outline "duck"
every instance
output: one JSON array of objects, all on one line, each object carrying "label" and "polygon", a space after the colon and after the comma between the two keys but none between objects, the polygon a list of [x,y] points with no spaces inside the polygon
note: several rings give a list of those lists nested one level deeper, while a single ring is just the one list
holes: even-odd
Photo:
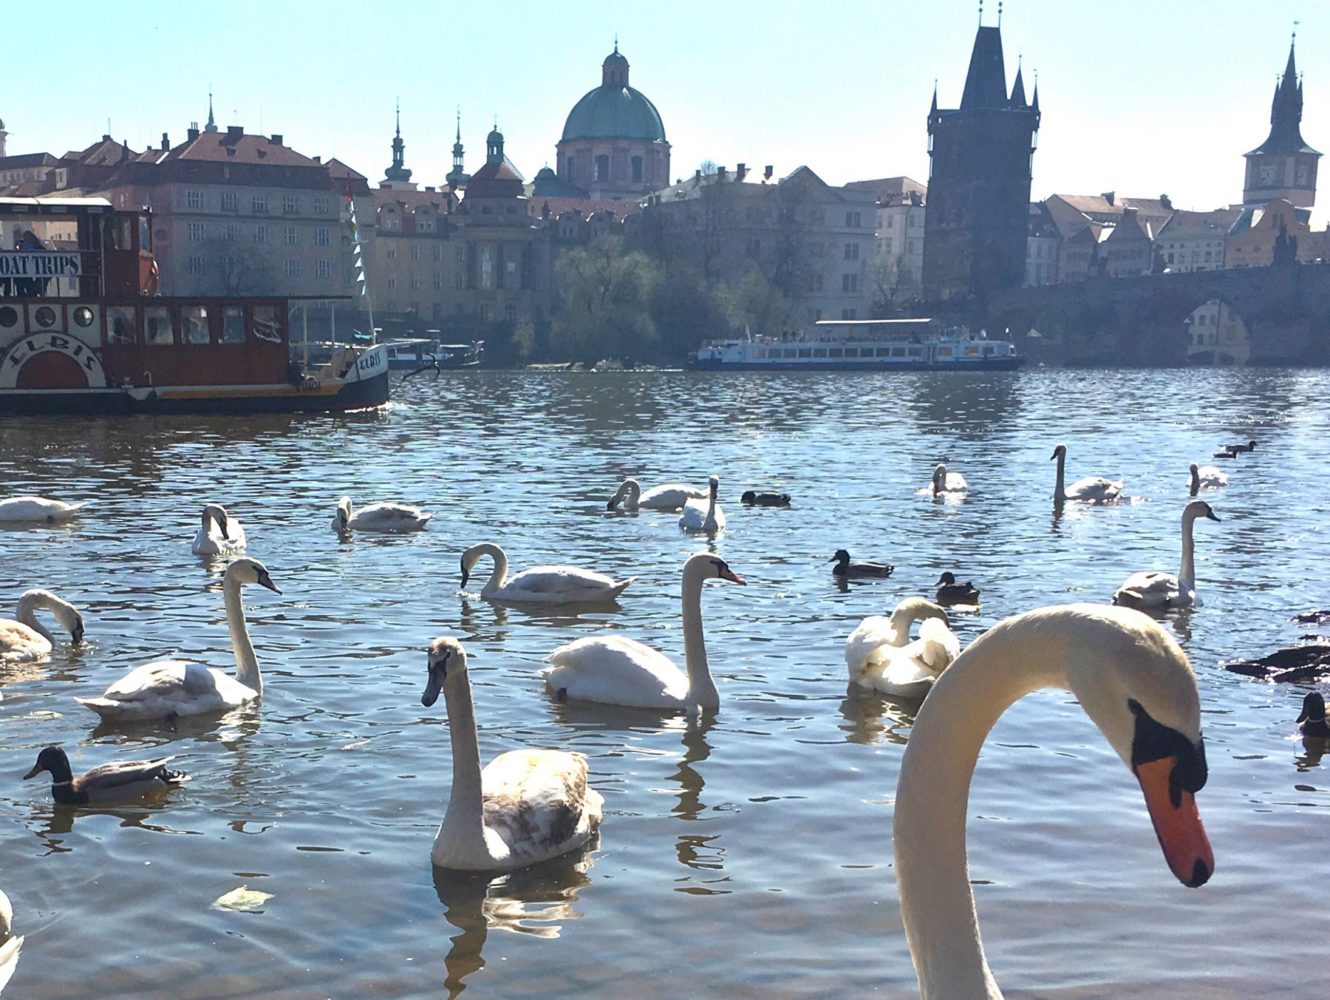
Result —
[{"label": "duck", "polygon": [[959,493],[968,491],[968,485],[965,479],[961,474],[948,471],[945,463],[938,463],[933,474],[930,487],[925,487],[926,491],[930,490],[935,497],[945,493]]},{"label": "duck", "polygon": [[951,571],[942,573],[937,583],[936,598],[938,604],[946,606],[951,605],[978,605],[980,593],[969,581],[963,584],[957,582],[955,575]]},{"label": "duck", "polygon": [[81,508],[87,505],[87,501],[72,504],[39,496],[24,495],[0,499],[0,522],[42,522],[50,524],[67,522],[77,516]]},{"label": "duck", "polygon": [[[943,607],[916,596],[900,602],[889,617],[871,616],[862,621],[846,640],[845,657],[850,682],[888,695],[907,698],[924,697],[936,678],[959,653],[959,642],[950,631],[948,617]],[[909,627],[913,621],[921,621],[918,640],[910,642]]]},{"label": "duck", "polygon": [[678,483],[669,483],[660,485],[643,492],[635,478],[626,478],[607,503],[607,510],[614,510],[622,502],[626,511],[635,511],[641,508],[669,511],[679,510],[691,499],[705,499],[708,495],[708,491]]},{"label": "duck", "polygon": [[1226,446],[1226,447],[1214,453],[1212,457],[1218,459],[1228,460],[1237,458],[1243,452],[1233,450]]},{"label": "duck", "polygon": [[502,753],[481,769],[466,651],[456,638],[440,635],[428,647],[428,677],[420,702],[426,707],[434,706],[441,691],[444,695],[452,752],[452,782],[449,800],[431,850],[431,862],[440,868],[473,871],[510,871],[580,849],[596,832],[602,820],[603,796],[587,784],[588,762],[581,754],[549,749],[522,749]]},{"label": "duck", "polygon": [[196,533],[191,548],[193,554],[208,556],[231,556],[241,554],[246,546],[246,538],[243,526],[235,519],[230,517],[222,506],[215,504],[206,504],[202,510],[200,527]]},{"label": "duck", "polygon": [[1301,712],[1296,721],[1299,725],[1300,731],[1304,736],[1323,739],[1330,738],[1330,725],[1327,725],[1325,700],[1321,692],[1311,691],[1304,698]]},{"label": "duck", "polygon": [[124,761],[100,765],[77,777],[73,775],[68,757],[63,749],[57,746],[49,746],[40,751],[36,763],[24,776],[25,781],[44,771],[50,772],[52,797],[58,805],[87,805],[136,799],[176,787],[189,777],[182,772],[165,767],[175,757],[169,756],[150,760]]},{"label": "duck", "polygon": [[1190,484],[1189,489],[1190,495],[1194,497],[1202,489],[1209,489],[1225,487],[1229,482],[1229,476],[1214,466],[1200,466],[1196,463],[1190,463]]},{"label": "duck", "polygon": [[1066,501],[1100,503],[1119,501],[1124,482],[1111,480],[1104,477],[1085,477],[1074,482],[1069,486],[1064,487],[1064,477],[1066,450],[1066,444],[1057,444],[1050,459],[1056,459],[1057,465],[1054,499],[1058,504]]},{"label": "duck", "polygon": [[746,582],[722,559],[704,551],[688,557],[682,569],[681,611],[684,651],[683,671],[665,655],[639,641],[613,634],[585,637],[555,648],[547,657],[548,666],[539,671],[548,689],[559,701],[580,701],[659,710],[683,710],[690,714],[719,708],[719,695],[707,662],[701,615],[701,595],[705,581],[717,578],[742,585]]},{"label": "duck", "polygon": [[1210,880],[1215,859],[1196,805],[1196,795],[1208,778],[1196,680],[1184,651],[1157,622],[1134,610],[1086,603],[1038,609],[1004,620],[968,646],[936,681],[916,716],[900,762],[893,817],[893,851],[901,914],[923,1000],[1003,997],[984,954],[967,866],[965,821],[969,789],[983,741],[1005,708],[1028,693],[1045,687],[1070,691],[1137,779],[1167,864],[1177,880],[1194,889]]},{"label": "duck", "polygon": [[726,516],[717,501],[719,478],[713,474],[709,479],[708,500],[690,499],[684,506],[678,521],[679,527],[686,532],[711,534],[726,528]]},{"label": "duck", "polygon": [[1237,453],[1253,452],[1257,445],[1257,441],[1253,440],[1249,440],[1248,442],[1244,443],[1227,444],[1223,446],[1226,451]]},{"label": "duck", "polygon": [[491,600],[551,604],[604,601],[614,600],[637,578],[633,577],[617,580],[607,575],[579,567],[566,565],[538,566],[521,571],[508,579],[508,560],[503,549],[493,542],[482,542],[468,547],[461,557],[461,586],[465,588],[476,561],[487,555],[493,560],[493,571],[481,591],[481,597]]},{"label": "duck", "polygon": [[1181,565],[1177,575],[1156,571],[1143,571],[1132,574],[1113,594],[1113,604],[1143,610],[1149,609],[1160,610],[1192,606],[1195,602],[1195,586],[1193,524],[1199,517],[1220,522],[1207,501],[1191,500],[1184,508],[1182,518]]},{"label": "duck", "polygon": [[342,496],[338,502],[336,515],[332,522],[332,528],[341,534],[348,534],[353,531],[396,533],[423,530],[433,515],[414,505],[390,501],[375,502],[353,511],[352,502],[348,496]]},{"label": "duck", "polygon": [[838,549],[829,561],[837,564],[832,571],[834,576],[847,578],[870,577],[889,577],[894,571],[894,566],[883,563],[868,561],[852,560],[847,550],[843,549]]},{"label": "duck", "polygon": [[61,626],[70,633],[72,644],[80,645],[84,636],[84,624],[81,614],[75,606],[46,589],[29,589],[20,596],[15,620],[0,619],[0,665],[35,661],[49,655],[54,649],[54,636],[36,618],[36,610],[41,609],[49,610]]},{"label": "duck", "polygon": [[16,970],[19,954],[24,941],[22,936],[12,937],[13,910],[9,898],[4,892],[0,890],[0,993],[5,988]]},{"label": "duck", "polygon": [[790,495],[785,493],[755,491],[750,489],[743,492],[741,496],[741,503],[750,506],[779,507],[790,507]]},{"label": "duck", "polygon": [[244,585],[256,584],[280,594],[263,563],[249,557],[239,557],[226,566],[222,586],[227,619],[236,665],[235,675],[194,662],[170,659],[154,661],[137,667],[109,686],[100,698],[77,698],[78,703],[99,715],[105,721],[166,718],[231,710],[261,698],[263,686],[258,662],[246,625],[241,590]]}]

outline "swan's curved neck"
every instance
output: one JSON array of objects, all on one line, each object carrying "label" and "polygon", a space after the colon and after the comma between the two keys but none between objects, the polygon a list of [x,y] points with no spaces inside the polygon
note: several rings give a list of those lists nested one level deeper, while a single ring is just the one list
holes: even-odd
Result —
[{"label": "swan's curved neck", "polygon": [[54,635],[38,621],[35,614],[38,607],[50,608],[49,602],[40,594],[33,595],[24,593],[19,599],[16,620],[36,632],[49,642],[54,643]]},{"label": "swan's curved neck", "polygon": [[701,574],[689,573],[684,576],[682,586],[681,611],[686,671],[688,679],[688,706],[699,706],[705,709],[719,708],[719,694],[709,669],[704,641],[701,610],[701,596],[705,577]]},{"label": "swan's curved neck", "polygon": [[480,757],[472,696],[469,679],[464,673],[459,683],[445,681],[444,688],[452,755],[452,786],[440,832],[453,846],[466,845],[472,849],[484,849],[483,796]]},{"label": "swan's curved neck", "polygon": [[1181,563],[1178,577],[1180,583],[1184,589],[1193,590],[1195,581],[1194,558],[1194,546],[1193,531],[1195,519],[1193,516],[1184,516],[1182,523],[1181,546]]},{"label": "swan's curved neck", "polygon": [[710,531],[714,531],[717,526],[715,514],[717,502],[717,490],[710,490],[707,513],[704,523],[705,528]]},{"label": "swan's curved neck", "polygon": [[474,547],[479,556],[489,555],[493,562],[493,569],[489,579],[482,589],[482,595],[488,595],[502,588],[506,580],[508,569],[508,562],[506,554],[500,546],[492,543],[481,543]]},{"label": "swan's curved neck", "polygon": [[258,661],[247,629],[240,583],[237,579],[224,579],[223,588],[226,617],[236,663],[236,681],[261,694],[263,687]]},{"label": "swan's curved neck", "polygon": [[[901,764],[894,815],[894,852],[902,915],[920,984],[922,1000],[1002,997],[984,956],[968,872],[965,833],[970,780],[984,739],[1003,711],[1026,693],[1042,687],[1066,687],[1066,651],[1027,633],[1016,638],[1008,631],[994,631],[974,643],[941,675],[917,715]],[[1011,648],[1017,639],[1023,639],[1018,649]]]},{"label": "swan's curved neck", "polygon": [[1198,494],[1200,487],[1200,478],[1198,469],[1194,465],[1191,471],[1190,495],[1194,497]]},{"label": "swan's curved neck", "polygon": [[628,479],[621,485],[619,493],[624,502],[625,509],[629,511],[634,511],[638,509],[641,492],[640,486],[634,479]]},{"label": "swan's curved neck", "polygon": [[1056,458],[1056,477],[1054,499],[1060,502],[1066,500],[1064,474],[1065,476],[1065,451],[1058,451]]}]

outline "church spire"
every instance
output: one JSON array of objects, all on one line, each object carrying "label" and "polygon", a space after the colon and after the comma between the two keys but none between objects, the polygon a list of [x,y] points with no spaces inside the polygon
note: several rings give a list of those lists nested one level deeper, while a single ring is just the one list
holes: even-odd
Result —
[{"label": "church spire", "polygon": [[1022,73],[1022,64],[1021,59],[1018,55],[1018,68],[1013,85],[1010,99],[1010,103],[1013,108],[1023,109],[1028,107],[1025,95]]},{"label": "church spire", "polygon": [[1264,143],[1252,152],[1259,153],[1292,153],[1305,150],[1310,151],[1300,133],[1300,124],[1303,107],[1302,85],[1297,76],[1295,57],[1296,31],[1291,42],[1285,70],[1275,89],[1271,107],[1270,132]]},{"label": "church spire", "polygon": [[400,124],[400,102],[398,102],[395,110],[396,122],[395,136],[392,143],[392,165],[385,170],[385,180],[405,185],[409,183],[412,171],[404,167],[404,142],[401,135]]},{"label": "church spire", "polygon": [[463,162],[464,150],[460,133],[460,105],[456,114],[457,121],[455,142],[452,148],[452,168],[445,178],[449,186],[455,189],[463,188],[471,178],[464,171]]},{"label": "church spire", "polygon": [[214,133],[219,131],[215,121],[213,106],[213,94],[211,90],[209,90],[209,106],[207,122],[204,131],[208,133]]}]

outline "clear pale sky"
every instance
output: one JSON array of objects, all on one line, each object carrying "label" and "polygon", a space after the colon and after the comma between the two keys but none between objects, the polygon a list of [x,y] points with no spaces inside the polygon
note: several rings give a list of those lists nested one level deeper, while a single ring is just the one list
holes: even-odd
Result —
[{"label": "clear pale sky", "polygon": [[[0,91],[0,115],[9,130],[9,154],[83,148],[107,130],[136,149],[158,144],[163,130],[178,144],[191,121],[204,121],[211,87],[219,125],[284,135],[287,143],[306,155],[338,156],[377,183],[390,161],[394,102],[400,97],[407,164],[420,184],[439,184],[449,168],[458,105],[469,171],[483,164],[485,136],[497,116],[511,161],[529,178],[552,159],[568,110],[600,80],[600,65],[617,38],[631,65],[631,84],[654,101],[664,120],[675,177],[690,175],[699,163],[773,165],[779,175],[805,163],[831,183],[901,174],[927,181],[926,117],[936,79],[942,109],[958,105],[979,14],[974,0],[852,0],[736,2],[573,0],[452,3],[237,0],[206,5],[66,0],[55,23],[48,20],[15,50]],[[1311,146],[1330,153],[1330,61],[1315,58],[1330,46],[1330,0],[1007,0],[1001,22],[1009,86],[1022,55],[1028,94],[1037,72],[1043,114],[1031,196],[1108,191],[1147,198],[1167,193],[1179,207],[1207,209],[1240,200],[1244,153],[1265,140],[1274,83],[1285,65],[1293,22],[1298,20],[1298,70],[1306,75],[1303,136]],[[996,23],[997,2],[986,0],[983,23]]]}]

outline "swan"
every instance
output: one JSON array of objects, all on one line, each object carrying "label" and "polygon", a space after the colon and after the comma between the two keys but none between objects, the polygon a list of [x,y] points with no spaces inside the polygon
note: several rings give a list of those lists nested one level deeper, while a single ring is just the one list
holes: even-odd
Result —
[{"label": "swan", "polygon": [[968,485],[965,479],[961,474],[948,471],[944,463],[938,463],[934,471],[930,487],[926,487],[924,492],[931,491],[932,495],[937,496],[944,493],[956,493],[968,491]]},{"label": "swan", "polygon": [[561,701],[569,699],[654,709],[717,709],[719,695],[707,663],[701,616],[701,593],[706,579],[717,578],[744,585],[744,579],[732,571],[725,561],[709,553],[695,553],[685,562],[682,575],[681,599],[685,665],[684,672],[667,657],[641,642],[615,635],[582,638],[554,649],[546,659],[552,665],[540,670],[547,686]]},{"label": "swan", "polygon": [[894,812],[894,855],[902,916],[923,1000],[998,999],[1002,996],[984,955],[967,867],[965,829],[969,785],[984,738],[1005,709],[1028,692],[1048,687],[1070,690],[1139,782],[1165,858],[1176,877],[1191,888],[1207,882],[1215,861],[1193,798],[1208,778],[1195,679],[1184,652],[1156,622],[1131,609],[1081,604],[1046,608],[1009,618],[974,641],[938,680],[917,714],[900,765]]},{"label": "swan", "polygon": [[1197,518],[1202,517],[1218,522],[1220,521],[1206,501],[1192,500],[1185,506],[1182,517],[1182,550],[1180,571],[1176,576],[1158,571],[1141,571],[1133,574],[1114,592],[1113,604],[1145,610],[1192,606],[1195,602],[1195,589],[1193,524]]},{"label": "swan", "polygon": [[[948,628],[948,618],[943,608],[922,598],[914,597],[900,602],[890,617],[872,616],[865,618],[846,640],[845,656],[850,682],[887,694],[903,697],[923,697],[937,676],[959,653],[959,644]],[[920,621],[919,640],[909,641],[909,626],[914,621]]]},{"label": "swan", "polygon": [[868,561],[851,560],[848,551],[844,549],[838,549],[829,561],[838,564],[832,569],[833,576],[850,578],[857,577],[888,577],[894,570],[894,566],[888,564]]},{"label": "swan", "polygon": [[263,564],[249,557],[241,557],[228,564],[222,583],[228,626],[237,668],[234,677],[219,669],[192,662],[168,659],[155,661],[139,666],[109,686],[101,697],[76,700],[108,721],[192,715],[233,709],[260,697],[263,687],[257,658],[246,627],[241,591],[242,585],[257,584],[280,594]]},{"label": "swan", "polygon": [[789,494],[748,490],[742,494],[740,499],[742,504],[751,506],[784,507],[790,506],[790,498]]},{"label": "swan", "polygon": [[663,484],[643,492],[635,479],[627,478],[618,488],[607,504],[607,510],[614,510],[621,501],[627,511],[635,511],[642,508],[671,511],[681,509],[690,499],[705,499],[708,491],[678,483]]},{"label": "swan", "polygon": [[227,556],[237,555],[243,552],[246,546],[246,537],[243,527],[236,519],[229,518],[225,508],[215,504],[208,504],[203,508],[200,527],[195,536],[191,549],[194,554],[210,556],[220,555]]},{"label": "swan", "polygon": [[937,584],[936,598],[939,605],[978,605],[980,593],[968,580],[965,584],[958,583],[954,574],[950,571],[942,573]]},{"label": "swan", "polygon": [[1057,460],[1056,480],[1054,498],[1056,502],[1072,501],[1081,502],[1107,502],[1119,500],[1124,481],[1113,481],[1103,477],[1088,477],[1080,479],[1064,488],[1064,474],[1066,451],[1066,444],[1057,444],[1051,457]]},{"label": "swan", "polygon": [[0,522],[34,522],[59,523],[67,521],[77,516],[79,511],[87,502],[73,504],[38,496],[17,496],[0,499]]},{"label": "swan", "polygon": [[504,752],[481,769],[466,653],[459,640],[443,635],[432,642],[428,651],[428,680],[420,702],[432,707],[442,689],[447,710],[452,751],[452,785],[448,805],[432,846],[432,864],[448,869],[500,871],[523,867],[581,848],[597,830],[602,817],[603,796],[587,785],[587,764],[583,755],[548,749],[529,749]]},{"label": "swan", "polygon": [[390,532],[409,532],[423,529],[433,515],[424,512],[417,506],[395,502],[375,502],[354,511],[349,497],[343,496],[338,500],[337,513],[332,522],[332,528],[342,534],[355,531]]},{"label": "swan", "polygon": [[468,548],[461,556],[461,586],[466,587],[471,570],[481,557],[490,556],[495,567],[481,591],[482,598],[535,603],[566,603],[608,601],[617,598],[636,578],[616,580],[607,575],[574,566],[535,566],[507,578],[508,561],[504,550],[496,543],[482,542]]},{"label": "swan", "polygon": [[1212,466],[1199,467],[1196,463],[1190,463],[1190,495],[1194,496],[1203,488],[1207,489],[1224,487],[1228,485],[1229,479],[1228,475],[1217,468]]},{"label": "swan", "polygon": [[6,894],[0,890],[0,992],[7,985],[15,972],[20,950],[24,940],[22,936],[12,938],[12,906]]},{"label": "swan", "polygon": [[683,531],[713,533],[725,528],[726,516],[717,502],[719,479],[713,474],[709,479],[708,497],[705,503],[699,499],[691,499],[684,506],[678,521],[679,526]]},{"label": "swan", "polygon": [[1299,725],[1301,733],[1305,736],[1323,739],[1330,738],[1330,728],[1327,724],[1324,696],[1320,692],[1312,691],[1305,696],[1301,712],[1296,721]]},{"label": "swan", "polygon": [[183,772],[166,768],[172,756],[149,760],[115,762],[97,766],[80,776],[74,777],[65,750],[56,746],[48,746],[41,751],[33,768],[24,775],[24,780],[31,779],[43,771],[50,772],[52,781],[51,790],[54,801],[61,805],[84,805],[138,798],[175,787],[188,778]]},{"label": "swan", "polygon": [[35,617],[36,609],[43,608],[49,610],[63,628],[69,631],[73,645],[81,644],[84,634],[84,624],[80,613],[73,605],[47,590],[31,589],[20,595],[16,620],[0,619],[0,664],[28,662],[47,656],[52,652],[54,637]]}]

